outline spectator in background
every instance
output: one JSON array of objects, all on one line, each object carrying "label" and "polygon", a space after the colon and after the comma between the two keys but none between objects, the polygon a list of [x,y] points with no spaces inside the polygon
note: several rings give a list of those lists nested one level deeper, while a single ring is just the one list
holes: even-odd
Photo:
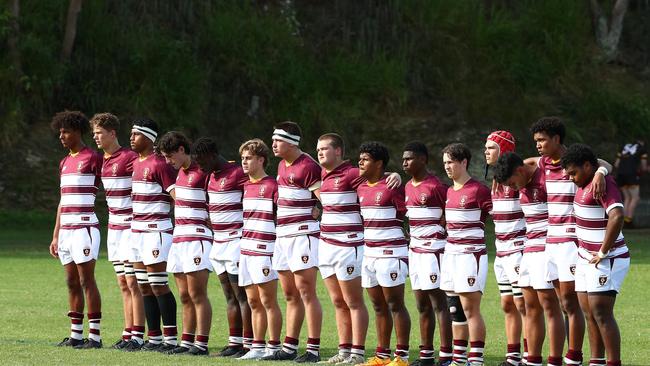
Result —
[{"label": "spectator in background", "polygon": [[643,173],[647,171],[647,153],[644,142],[639,139],[634,142],[625,144],[617,154],[617,158],[614,164],[617,171],[616,179],[624,198],[624,221],[626,226],[631,226],[633,222],[634,211],[640,199],[640,178]]}]

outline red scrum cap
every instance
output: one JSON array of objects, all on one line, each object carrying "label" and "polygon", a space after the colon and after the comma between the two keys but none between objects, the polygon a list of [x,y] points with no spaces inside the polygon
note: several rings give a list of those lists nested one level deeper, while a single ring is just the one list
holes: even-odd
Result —
[{"label": "red scrum cap", "polygon": [[515,149],[515,139],[511,133],[507,131],[495,131],[490,133],[487,140],[495,142],[499,147],[499,156],[505,153],[509,152],[513,152]]}]

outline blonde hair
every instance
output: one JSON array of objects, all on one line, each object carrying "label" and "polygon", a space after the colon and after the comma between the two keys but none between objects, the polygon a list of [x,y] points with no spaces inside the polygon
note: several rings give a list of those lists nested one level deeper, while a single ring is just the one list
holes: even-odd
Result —
[{"label": "blonde hair", "polygon": [[270,153],[270,148],[260,139],[257,138],[246,141],[239,147],[239,151],[240,157],[245,150],[256,156],[264,158],[263,166],[265,167],[268,165],[268,161]]}]

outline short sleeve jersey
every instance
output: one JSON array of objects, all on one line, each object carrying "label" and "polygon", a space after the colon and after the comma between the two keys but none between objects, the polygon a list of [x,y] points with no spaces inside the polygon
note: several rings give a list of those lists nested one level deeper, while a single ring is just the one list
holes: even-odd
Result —
[{"label": "short sleeve jersey", "polygon": [[405,200],[409,222],[410,240],[410,247],[412,251],[423,253],[432,253],[444,251],[447,235],[441,221],[444,211],[448,187],[433,175],[429,174],[425,179],[418,183],[416,183],[411,180],[405,184]]},{"label": "short sleeve jersey", "polygon": [[109,215],[108,224],[108,228],[112,230],[121,230],[130,229],[132,217],[132,202],[131,197],[133,166],[133,162],[137,157],[138,154],[129,149],[123,147],[110,155],[104,155],[101,176],[103,186],[104,186]]},{"label": "short sleeve jersey", "polygon": [[85,146],[75,154],[69,154],[61,160],[59,167],[60,179],[60,229],[77,229],[87,227],[95,227],[99,225],[95,210],[95,201],[100,181],[101,171],[103,161],[101,155],[97,152]]},{"label": "short sleeve jersey", "polygon": [[214,241],[217,243],[226,242],[231,240],[240,238],[242,234],[243,220],[242,201],[244,185],[248,180],[247,176],[240,165],[229,162],[220,171],[210,174],[208,186],[209,206],[210,219],[214,236]]},{"label": "short sleeve jersey", "polygon": [[276,217],[275,211],[278,198],[278,188],[276,180],[268,176],[256,182],[248,181],[244,184],[243,207],[243,232],[240,244],[241,254],[245,255],[262,256],[272,256],[276,237],[276,227],[275,223]]},{"label": "short sleeve jersey", "polygon": [[[604,240],[605,236],[608,219],[608,215],[611,210],[618,207],[623,208],[622,200],[617,186],[613,178],[609,175],[605,177],[606,181],[606,191],[602,198],[597,200],[593,196],[592,181],[583,188],[578,188],[575,196],[574,207],[576,219],[576,230],[578,241],[580,247],[592,252],[598,252]],[[623,234],[619,232],[614,244],[607,256],[610,258],[630,256],[624,240]]]},{"label": "short sleeve jersey", "polygon": [[561,166],[559,161],[554,161],[549,157],[545,156],[538,159],[538,165],[543,171],[545,176],[548,205],[548,223],[547,244],[553,244],[569,242],[577,242],[575,231],[575,218],[573,214],[573,204],[575,193],[577,188]]},{"label": "short sleeve jersey", "polygon": [[302,235],[319,235],[319,223],[312,215],[312,210],[316,204],[316,200],[313,196],[312,190],[320,188],[321,169],[317,162],[307,154],[303,153],[288,166],[284,160],[279,162],[277,180],[278,184],[277,237],[288,237]]},{"label": "short sleeve jersey", "polygon": [[495,232],[496,256],[503,256],[522,251],[526,237],[526,228],[524,216],[520,205],[519,192],[506,186],[502,186],[496,192],[492,193],[492,202],[493,206],[492,217],[494,222]]},{"label": "short sleeve jersey", "polygon": [[363,245],[363,225],[360,213],[360,208],[356,188],[366,180],[360,176],[358,168],[353,167],[349,162],[344,162],[330,172],[323,169],[321,175],[322,183],[320,193],[323,210],[320,225],[320,237],[322,241],[334,245],[355,247]]},{"label": "short sleeve jersey", "polygon": [[527,238],[524,249],[524,253],[545,251],[548,222],[548,210],[546,188],[544,173],[538,166],[531,180],[519,193],[520,197],[521,207],[525,217],[526,223],[526,234]]},{"label": "short sleeve jersey", "polygon": [[486,218],[492,212],[491,190],[471,177],[460,189],[455,190],[453,186],[448,189],[445,210],[447,229],[448,234],[445,249],[445,253],[486,253],[485,237],[484,236]]},{"label": "short sleeve jersey", "polygon": [[199,167],[197,163],[192,162],[187,169],[181,168],[178,172],[175,185],[175,204],[174,208],[175,224],[173,235],[173,242],[178,243],[198,241],[212,241],[212,233],[208,225],[208,218],[207,195],[206,189],[208,180],[208,175],[203,172]]},{"label": "short sleeve jersey", "polygon": [[404,188],[390,189],[387,185],[385,176],[373,185],[366,181],[357,188],[364,229],[364,240],[366,247],[364,251],[364,256],[371,257],[384,257],[403,258],[408,256],[408,244],[402,229],[403,218],[406,212]]},{"label": "short sleeve jersey", "polygon": [[172,200],[169,192],[174,189],[177,172],[172,166],[166,163],[163,156],[156,154],[152,154],[144,158],[139,158],[134,161],[133,166],[133,181],[132,192],[133,218],[131,227],[133,232],[163,232],[172,233],[173,226],[170,215],[171,202]]}]

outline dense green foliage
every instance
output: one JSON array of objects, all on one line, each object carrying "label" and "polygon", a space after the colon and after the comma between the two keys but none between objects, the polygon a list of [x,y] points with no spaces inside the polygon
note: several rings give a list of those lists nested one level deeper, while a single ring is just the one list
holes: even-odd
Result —
[{"label": "dense green foliage", "polygon": [[[635,56],[632,63],[604,64],[598,61],[587,2],[558,0],[486,1],[396,1],[283,1],[97,0],[84,2],[78,21],[77,36],[71,58],[67,63],[60,58],[68,1],[22,0],[18,34],[19,70],[7,51],[0,53],[0,140],[3,146],[28,150],[33,159],[25,163],[3,153],[0,166],[6,173],[0,180],[0,189],[11,193],[0,200],[0,206],[21,205],[52,207],[54,200],[38,200],[55,190],[37,187],[26,177],[35,170],[47,175],[55,174],[56,161],[63,154],[46,126],[52,114],[63,109],[79,109],[89,115],[110,110],[127,122],[132,116],[149,115],[167,129],[180,129],[192,136],[211,135],[219,137],[224,154],[232,159],[241,140],[256,136],[269,139],[272,122],[289,119],[302,123],[310,152],[319,133],[334,130],[346,136],[352,152],[362,140],[376,139],[388,142],[395,161],[404,142],[416,137],[425,140],[435,152],[452,140],[466,141],[478,149],[485,134],[495,128],[512,128],[526,153],[533,153],[526,127],[542,115],[562,115],[570,126],[571,141],[598,142],[599,153],[612,160],[614,147],[625,139],[650,134],[649,92],[646,80],[650,63],[645,19],[650,15],[650,7],[634,0],[628,15],[622,45]],[[11,34],[9,10],[0,13],[0,39],[5,51]],[[129,127],[124,124],[123,144]]]}]

